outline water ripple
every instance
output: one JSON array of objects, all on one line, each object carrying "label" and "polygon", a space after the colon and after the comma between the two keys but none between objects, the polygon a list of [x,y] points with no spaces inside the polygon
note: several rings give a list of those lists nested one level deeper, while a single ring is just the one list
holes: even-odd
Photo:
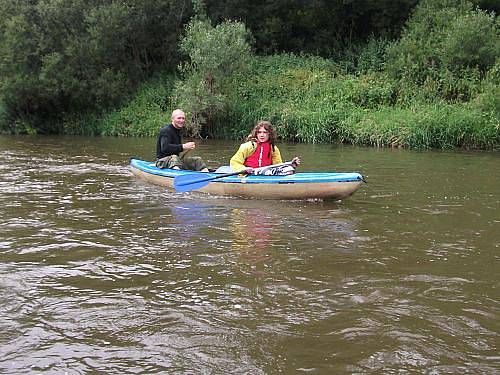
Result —
[{"label": "water ripple", "polygon": [[[498,372],[498,324],[500,309],[498,298],[498,214],[497,177],[480,171],[495,169],[499,157],[485,153],[465,160],[462,154],[435,154],[398,151],[332,149],[330,144],[303,147],[305,168],[309,157],[325,165],[357,166],[370,172],[369,185],[346,202],[273,202],[178,193],[137,181],[127,168],[129,154],[150,154],[154,139],[15,137],[1,144],[0,173],[0,373],[228,373],[255,374],[290,373],[469,373],[494,374]],[[206,159],[218,161],[235,150],[224,143]]]}]

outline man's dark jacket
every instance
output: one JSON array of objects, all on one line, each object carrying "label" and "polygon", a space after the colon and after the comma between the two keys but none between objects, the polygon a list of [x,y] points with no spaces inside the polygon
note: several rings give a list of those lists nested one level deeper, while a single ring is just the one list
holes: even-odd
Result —
[{"label": "man's dark jacket", "polygon": [[157,140],[156,151],[156,155],[157,159],[172,155],[179,155],[183,150],[182,143],[181,130],[175,128],[171,123],[161,128]]}]

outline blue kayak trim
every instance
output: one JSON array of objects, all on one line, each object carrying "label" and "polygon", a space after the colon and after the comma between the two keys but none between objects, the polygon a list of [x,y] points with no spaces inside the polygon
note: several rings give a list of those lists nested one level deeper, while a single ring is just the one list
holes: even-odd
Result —
[{"label": "blue kayak trim", "polygon": [[[242,176],[232,176],[220,178],[213,181],[210,183],[235,183],[258,184],[282,184],[305,183],[347,182],[365,181],[363,177],[360,173],[354,172],[343,173],[331,172],[302,172],[284,176],[256,176],[252,175]],[[138,159],[130,159],[130,165],[144,172],[160,176],[174,178],[178,176],[189,174],[200,174],[200,172],[184,170],[162,169],[156,167],[154,162],[150,162]],[[215,177],[221,173],[208,172],[204,174],[208,177]]]}]

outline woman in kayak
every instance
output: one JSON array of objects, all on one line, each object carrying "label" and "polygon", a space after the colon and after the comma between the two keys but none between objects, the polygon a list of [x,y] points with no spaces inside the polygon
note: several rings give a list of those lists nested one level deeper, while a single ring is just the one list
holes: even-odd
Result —
[{"label": "woman in kayak", "polygon": [[300,163],[300,157],[294,157],[291,162],[293,164],[264,170],[256,170],[256,168],[266,167],[266,166],[283,163],[280,151],[275,143],[277,137],[276,132],[269,121],[259,121],[248,136],[245,143],[241,144],[238,150],[233,156],[230,161],[230,166],[233,171],[244,171],[250,174],[283,175],[295,173],[295,169]]}]

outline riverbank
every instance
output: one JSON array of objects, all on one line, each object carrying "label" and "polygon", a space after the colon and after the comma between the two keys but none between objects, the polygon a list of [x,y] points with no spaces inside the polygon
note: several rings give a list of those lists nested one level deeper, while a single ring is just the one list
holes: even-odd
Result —
[{"label": "riverbank", "polygon": [[[310,143],[336,143],[381,147],[392,147],[418,149],[448,149],[452,148],[496,150],[500,148],[500,124],[495,96],[495,88],[484,89],[473,101],[450,103],[440,100],[426,102],[422,100],[406,103],[395,102],[398,86],[382,73],[350,74],[337,64],[317,58],[288,55],[256,58],[248,75],[234,77],[232,87],[228,92],[226,109],[202,129],[202,136],[211,138],[242,139],[257,120],[265,118],[270,120],[276,125],[281,140]],[[159,128],[170,120],[170,111],[176,105],[168,101],[177,78],[170,74],[159,75],[142,85],[134,96],[123,106],[99,116],[70,117],[64,123],[62,132],[68,134],[88,134],[133,137],[155,136]]]},{"label": "riverbank", "polygon": [[[170,36],[150,45],[158,33],[134,23],[120,30],[93,29],[89,37],[86,23],[66,42],[50,29],[37,40],[15,28],[6,40],[30,41],[25,43],[0,43],[6,59],[0,66],[3,73],[0,88],[0,131],[5,133],[110,135],[117,136],[154,136],[162,125],[168,122],[173,108],[182,108],[187,114],[186,137],[242,139],[258,120],[271,120],[282,140],[309,143],[334,143],[412,149],[450,148],[498,150],[500,142],[500,25],[495,8],[483,9],[467,1],[422,0],[416,3],[403,28],[396,32],[373,33],[360,39],[352,38],[352,23],[348,35],[324,38],[323,44],[309,50],[311,38],[303,34],[308,49],[262,49],[272,38],[259,46],[255,43],[259,30],[231,17],[211,18],[202,4],[193,9],[193,15],[180,22]],[[115,47],[121,45],[123,49],[111,49],[106,43],[113,35],[119,42],[142,35],[132,50],[127,43],[110,43]],[[90,51],[80,49],[91,39],[95,48]],[[40,9],[28,7],[17,10],[36,14]],[[42,40],[36,54],[29,49]],[[339,9],[331,9],[331,16],[339,15]],[[116,23],[134,18],[122,16]],[[126,8],[116,14],[126,14],[131,9]],[[8,13],[17,20],[13,7]],[[47,48],[49,39],[55,44]],[[74,16],[75,23],[83,17]]]}]

